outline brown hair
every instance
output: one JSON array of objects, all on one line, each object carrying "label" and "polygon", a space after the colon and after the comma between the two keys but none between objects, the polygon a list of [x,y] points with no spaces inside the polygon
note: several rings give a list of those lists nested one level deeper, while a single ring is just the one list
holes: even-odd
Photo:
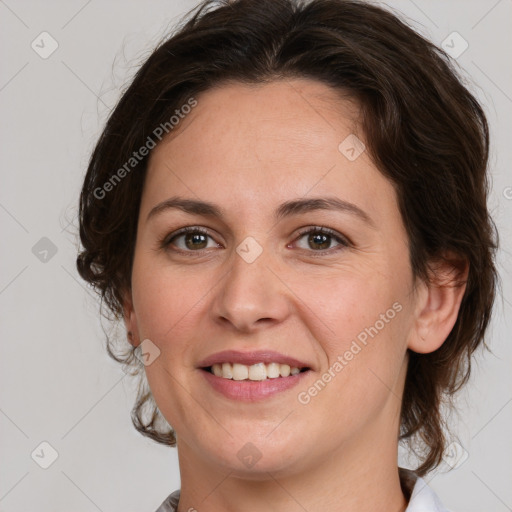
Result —
[{"label": "brown hair", "polygon": [[[466,383],[470,374],[472,353],[483,342],[494,302],[497,277],[494,261],[499,236],[487,209],[488,182],[487,169],[489,138],[487,121],[480,104],[463,84],[447,55],[388,11],[363,2],[340,0],[206,0],[190,13],[173,36],[161,42],[139,70],[111,114],[91,156],[80,197],[79,215],[82,249],[76,261],[81,277],[93,285],[116,319],[122,318],[123,298],[130,286],[138,215],[148,156],[142,158],[114,184],[113,178],[139,148],[147,144],[149,134],[169,120],[191,97],[229,80],[255,85],[282,78],[306,77],[320,81],[356,99],[360,106],[367,148],[377,168],[394,184],[402,217],[409,239],[413,276],[429,280],[431,262],[451,251],[469,263],[469,275],[456,324],[442,346],[431,354],[410,353],[401,413],[400,440],[420,441],[422,462],[415,472],[421,476],[441,463],[445,442],[441,404]],[[165,425],[150,392],[140,387],[131,421],[140,432],[160,443],[175,446],[175,432]],[[131,347],[123,356],[114,355],[107,337],[107,350],[116,361],[142,368]],[[148,408],[150,419],[144,420],[144,409]]]}]

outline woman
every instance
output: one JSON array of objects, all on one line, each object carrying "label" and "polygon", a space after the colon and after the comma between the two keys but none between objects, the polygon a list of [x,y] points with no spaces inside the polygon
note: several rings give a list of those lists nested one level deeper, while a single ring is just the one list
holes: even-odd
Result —
[{"label": "woman", "polygon": [[[494,301],[496,233],[487,209],[488,126],[480,105],[459,80],[446,55],[387,11],[365,3],[340,0],[237,0],[230,2],[204,2],[177,33],[157,47],[138,72],[111,115],[91,158],[80,199],[80,232],[83,248],[76,261],[80,275],[98,289],[111,312],[125,323],[131,350],[123,355],[108,351],[117,361],[143,369],[139,393],[132,417],[137,430],[158,442],[177,447],[182,487],[166,499],[157,511],[294,510],[406,511],[445,510],[421,477],[439,465],[447,443],[440,405],[468,380],[472,353],[482,344]],[[414,471],[397,467],[398,440],[408,441],[420,460]]]}]

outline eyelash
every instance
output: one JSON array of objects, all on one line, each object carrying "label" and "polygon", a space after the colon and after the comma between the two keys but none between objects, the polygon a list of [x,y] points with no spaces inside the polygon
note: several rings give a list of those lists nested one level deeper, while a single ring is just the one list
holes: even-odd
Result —
[{"label": "eyelash", "polygon": [[[302,229],[294,241],[300,240],[305,234],[321,234],[331,236],[341,246],[324,250],[310,251],[314,257],[321,257],[325,255],[330,255],[335,252],[348,248],[352,245],[350,241],[333,230],[329,228],[321,226],[315,226]],[[166,236],[159,241],[159,247],[167,250],[174,240],[181,236],[191,233],[199,233],[212,238],[207,229],[200,227],[188,226]],[[175,252],[179,252],[188,256],[193,256],[207,249],[193,250],[174,249]]]}]

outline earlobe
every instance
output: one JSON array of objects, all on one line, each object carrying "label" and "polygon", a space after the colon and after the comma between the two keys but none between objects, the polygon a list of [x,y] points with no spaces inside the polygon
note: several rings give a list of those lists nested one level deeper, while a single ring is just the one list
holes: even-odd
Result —
[{"label": "earlobe", "polygon": [[469,265],[466,260],[462,260],[449,253],[441,260],[437,260],[430,268],[432,277],[428,283],[422,282],[417,297],[414,328],[409,339],[408,348],[416,353],[430,353],[441,347],[456,323],[460,307],[466,288],[466,282],[469,270]]},{"label": "earlobe", "polygon": [[123,303],[123,318],[125,326],[127,333],[127,337],[131,345],[136,347],[140,344],[140,340],[139,336],[136,316],[133,305],[133,301],[130,293],[125,293]]}]

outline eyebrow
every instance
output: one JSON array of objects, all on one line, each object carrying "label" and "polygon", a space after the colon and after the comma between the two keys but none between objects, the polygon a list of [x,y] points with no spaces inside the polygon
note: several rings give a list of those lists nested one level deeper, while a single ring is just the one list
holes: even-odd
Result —
[{"label": "eyebrow", "polygon": [[[334,197],[320,197],[314,198],[292,200],[281,204],[275,211],[274,216],[276,221],[292,216],[320,210],[335,211],[352,214],[373,228],[377,226],[367,213],[356,205],[347,201]],[[147,217],[146,222],[152,218],[168,210],[177,209],[189,214],[224,219],[223,209],[212,203],[204,201],[177,197],[171,197],[152,208]]]}]

